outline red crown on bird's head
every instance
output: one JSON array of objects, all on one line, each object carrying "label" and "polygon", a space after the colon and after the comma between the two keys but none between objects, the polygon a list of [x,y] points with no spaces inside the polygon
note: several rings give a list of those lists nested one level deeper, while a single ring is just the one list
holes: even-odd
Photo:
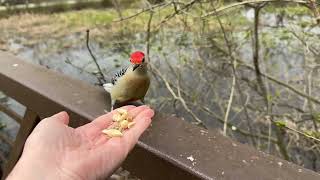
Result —
[{"label": "red crown on bird's head", "polygon": [[139,64],[143,63],[145,56],[145,54],[144,53],[140,51],[135,51],[137,52],[133,52],[130,57],[130,62],[134,64]]}]

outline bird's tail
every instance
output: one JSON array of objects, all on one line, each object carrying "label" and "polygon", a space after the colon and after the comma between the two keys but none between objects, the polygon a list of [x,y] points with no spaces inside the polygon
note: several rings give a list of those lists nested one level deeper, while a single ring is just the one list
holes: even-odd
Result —
[{"label": "bird's tail", "polygon": [[111,83],[105,83],[107,84],[103,84],[104,89],[108,92],[110,93],[111,89],[113,86],[113,84]]}]

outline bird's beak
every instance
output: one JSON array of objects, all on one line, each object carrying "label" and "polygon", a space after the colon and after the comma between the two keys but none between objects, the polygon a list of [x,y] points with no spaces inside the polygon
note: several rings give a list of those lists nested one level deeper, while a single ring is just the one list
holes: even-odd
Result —
[{"label": "bird's beak", "polygon": [[133,71],[138,68],[141,64],[135,64],[133,67]]}]

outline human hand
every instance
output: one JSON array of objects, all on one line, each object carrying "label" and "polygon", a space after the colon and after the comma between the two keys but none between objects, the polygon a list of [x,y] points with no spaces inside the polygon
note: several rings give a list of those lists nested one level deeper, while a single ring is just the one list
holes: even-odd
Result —
[{"label": "human hand", "polygon": [[124,132],[123,137],[109,138],[100,132],[112,124],[112,117],[115,111],[109,113],[99,117],[90,123],[74,129],[68,126],[69,118],[67,112],[61,112],[51,117],[42,120],[36,127],[26,141],[22,156],[7,179],[73,179],[82,180],[106,178],[118,167],[125,158],[130,150],[134,147],[140,136],[150,124],[154,114],[153,110],[146,106],[126,106],[121,108],[126,109],[133,118],[136,123],[132,128]]}]

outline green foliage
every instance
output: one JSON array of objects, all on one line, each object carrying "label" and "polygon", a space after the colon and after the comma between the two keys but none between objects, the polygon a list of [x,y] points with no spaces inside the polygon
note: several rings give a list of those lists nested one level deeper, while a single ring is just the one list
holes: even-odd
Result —
[{"label": "green foliage", "polygon": [[309,15],[313,13],[307,8],[307,7],[299,5],[291,5],[285,4],[287,5],[283,5],[277,6],[278,5],[268,6],[263,9],[265,12],[272,13],[283,14],[287,16],[291,16],[298,15],[298,16],[305,15]]},{"label": "green foliage", "polygon": [[270,103],[271,102],[273,101],[273,96],[270,94],[268,94],[267,99]]},{"label": "green foliage", "polygon": [[302,132],[309,136],[319,139],[320,137],[320,132],[312,131],[308,130],[310,131],[306,131]]},{"label": "green foliage", "polygon": [[0,122],[0,130],[1,130],[7,126],[8,125],[2,122]]},{"label": "green foliage", "polygon": [[312,20],[311,22],[309,21],[300,21],[299,24],[302,28],[305,28],[311,25],[312,25]]},{"label": "green foliage", "polygon": [[269,33],[270,32],[261,32],[260,35],[261,33],[260,37],[261,35],[261,39],[263,43],[263,44],[270,48],[275,48],[277,44],[276,43],[274,35]]},{"label": "green foliage", "polygon": [[279,32],[279,39],[282,40],[290,40],[292,37],[289,31],[288,33],[288,30],[284,29],[280,31]]},{"label": "green foliage", "polygon": [[275,91],[275,96],[278,97],[280,97],[281,93],[278,89]]},{"label": "green foliage", "polygon": [[111,23],[112,21],[113,20],[117,18],[116,12],[115,12],[112,10],[107,11],[97,10],[87,10],[83,11],[73,11],[65,13],[57,14],[56,15],[57,18],[62,21],[72,26],[77,25],[84,25],[88,26],[95,25],[105,25]]},{"label": "green foliage", "polygon": [[277,120],[279,121],[275,121],[275,125],[281,128],[285,128],[286,126],[286,122],[282,120]]},{"label": "green foliage", "polygon": [[318,122],[320,122],[320,113],[317,112],[317,113],[312,114],[313,118]]},{"label": "green foliage", "polygon": [[306,15],[311,14],[311,12],[307,7],[303,6],[295,5],[297,6],[288,6],[284,7],[284,10],[287,15]]}]

